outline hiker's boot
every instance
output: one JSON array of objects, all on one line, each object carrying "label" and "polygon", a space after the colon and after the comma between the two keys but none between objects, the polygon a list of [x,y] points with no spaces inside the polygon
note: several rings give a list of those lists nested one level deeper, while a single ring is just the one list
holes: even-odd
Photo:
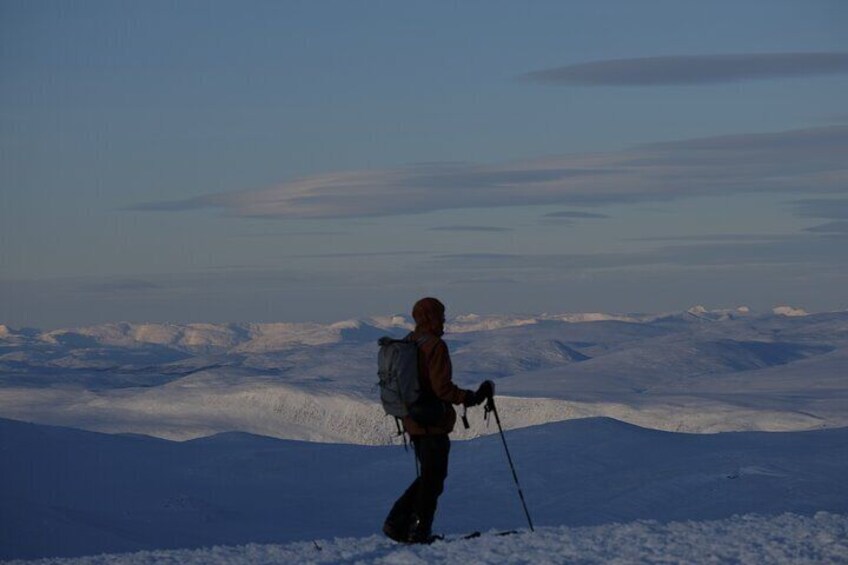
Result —
[{"label": "hiker's boot", "polygon": [[387,520],[384,524],[382,530],[385,535],[396,542],[403,543],[408,542],[409,532],[408,527],[403,527],[394,522]]},{"label": "hiker's boot", "polygon": [[434,535],[431,532],[430,527],[423,523],[417,516],[413,515],[412,518],[407,539],[407,543],[414,544],[430,544],[437,540],[444,539],[440,536]]},{"label": "hiker's boot", "polygon": [[412,544],[424,544],[429,545],[436,541],[444,539],[443,536],[435,535],[428,531],[416,529],[415,530],[411,530],[407,539],[407,543]]}]

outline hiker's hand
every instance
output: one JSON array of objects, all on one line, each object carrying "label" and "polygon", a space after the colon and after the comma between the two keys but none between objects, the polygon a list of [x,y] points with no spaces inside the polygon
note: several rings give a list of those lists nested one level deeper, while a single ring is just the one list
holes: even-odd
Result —
[{"label": "hiker's hand", "polygon": [[482,383],[478,388],[476,392],[468,392],[464,405],[467,407],[476,406],[482,403],[494,395],[494,383],[488,379]]},{"label": "hiker's hand", "polygon": [[463,403],[464,407],[471,407],[479,405],[486,398],[478,396],[477,392],[469,390],[467,390],[465,396]]},{"label": "hiker's hand", "polygon": [[490,380],[485,380],[479,387],[475,394],[479,399],[480,399],[478,403],[480,403],[494,396],[494,383]]}]

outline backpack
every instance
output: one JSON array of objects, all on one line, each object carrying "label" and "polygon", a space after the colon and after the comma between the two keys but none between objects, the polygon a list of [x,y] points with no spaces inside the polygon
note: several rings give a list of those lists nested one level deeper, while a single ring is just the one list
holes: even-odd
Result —
[{"label": "backpack", "polygon": [[426,336],[413,341],[410,334],[402,339],[394,339],[386,336],[379,339],[378,370],[381,403],[386,413],[397,418],[402,418],[409,415],[409,407],[419,401],[420,394],[420,387],[418,371],[418,347],[427,340]]},{"label": "backpack", "polygon": [[[435,397],[432,393],[422,394],[419,379],[418,362],[420,346],[427,342],[431,337],[425,335],[417,340],[412,340],[412,334],[408,334],[404,339],[385,337],[379,338],[378,371],[381,403],[387,415],[394,416],[397,421],[409,415],[416,423],[425,427],[435,425],[442,419],[447,410],[447,404]],[[398,429],[400,434],[400,422],[398,421]]]}]

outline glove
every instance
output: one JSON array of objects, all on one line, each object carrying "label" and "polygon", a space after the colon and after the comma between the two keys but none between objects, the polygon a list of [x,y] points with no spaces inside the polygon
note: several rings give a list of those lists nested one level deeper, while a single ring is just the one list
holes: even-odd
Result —
[{"label": "glove", "polygon": [[465,407],[477,406],[494,395],[494,383],[488,379],[482,383],[478,388],[476,392],[467,391],[464,403]]},{"label": "glove", "polygon": [[479,386],[476,392],[476,396],[480,398],[480,403],[494,396],[494,383],[490,380],[486,380]]}]

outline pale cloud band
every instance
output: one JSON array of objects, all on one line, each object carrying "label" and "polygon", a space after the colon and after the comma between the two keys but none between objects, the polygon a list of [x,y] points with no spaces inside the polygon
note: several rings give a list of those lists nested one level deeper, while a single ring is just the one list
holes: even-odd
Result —
[{"label": "pale cloud band", "polygon": [[805,199],[791,202],[790,204],[794,206],[796,215],[803,217],[843,220],[848,220],[848,199]]},{"label": "pale cloud band", "polygon": [[804,229],[804,230],[812,233],[831,234],[848,234],[848,221],[834,221]]},{"label": "pale cloud band", "polygon": [[455,232],[468,232],[491,233],[501,233],[513,231],[511,228],[498,227],[492,226],[463,226],[457,225],[455,226],[440,226],[428,228],[428,231]]},{"label": "pale cloud band", "polygon": [[578,219],[607,219],[610,217],[605,214],[576,211],[559,211],[561,212],[556,212],[545,214],[544,218],[561,219],[569,220]]},{"label": "pale cloud band", "polygon": [[741,238],[736,241],[695,241],[663,246],[656,249],[633,253],[537,254],[470,253],[437,255],[431,261],[441,269],[513,273],[525,276],[555,272],[584,272],[607,269],[630,269],[648,266],[706,267],[714,266],[795,265],[818,266],[843,264],[847,240],[844,234],[837,231],[828,237],[815,235],[790,235],[766,239],[762,241],[745,241]]},{"label": "pale cloud band", "polygon": [[571,155],[499,165],[457,163],[417,165],[392,169],[328,173],[295,180],[271,188],[216,194],[175,202],[158,202],[134,206],[134,210],[177,211],[216,207],[233,216],[275,218],[347,218],[421,213],[451,209],[537,205],[579,206],[654,201],[694,196],[766,192],[782,192],[800,195],[843,195],[848,187],[848,126],[832,126],[770,133],[731,135],[643,145],[617,152]]},{"label": "pale cloud band", "polygon": [[520,79],[545,84],[591,86],[640,86],[705,84],[848,73],[848,52],[809,52],[803,53],[739,54],[668,56],[606,60],[565,66],[526,73]]}]

